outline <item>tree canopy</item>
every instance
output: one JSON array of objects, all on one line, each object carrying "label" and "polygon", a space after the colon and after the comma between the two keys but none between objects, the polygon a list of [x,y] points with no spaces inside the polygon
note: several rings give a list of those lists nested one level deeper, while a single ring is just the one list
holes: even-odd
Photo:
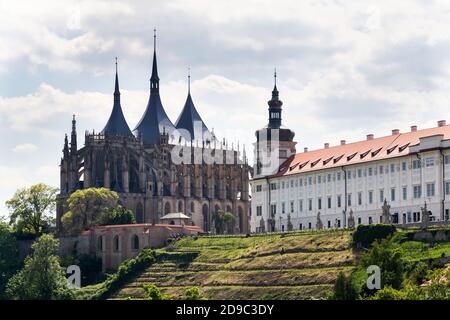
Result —
[{"label": "tree canopy", "polygon": [[11,228],[4,222],[0,222],[0,299],[5,298],[4,295],[6,284],[10,277],[12,277],[19,267],[18,250],[17,242],[14,236]]},{"label": "tree canopy", "polygon": [[232,231],[230,230],[235,222],[235,218],[233,214],[229,212],[226,212],[222,210],[218,210],[213,219],[214,219],[214,223],[217,235],[218,234],[222,234],[226,231]]},{"label": "tree canopy", "polygon": [[30,233],[40,235],[44,229],[50,226],[54,221],[54,212],[56,204],[56,196],[58,192],[58,189],[44,184],[37,184],[27,188],[19,189],[10,200],[6,201],[6,205],[10,212],[10,224],[14,226],[15,229],[21,233]]},{"label": "tree canopy", "polygon": [[59,259],[56,254],[60,242],[51,235],[44,233],[32,246],[33,253],[25,259],[24,267],[9,280],[6,291],[8,296],[12,299],[27,300],[69,299],[73,297],[73,293],[68,287],[63,268],[60,266]]},{"label": "tree canopy", "polygon": [[78,234],[82,231],[92,226],[99,225],[102,214],[107,211],[111,211],[117,208],[119,197],[117,193],[105,188],[89,188],[87,189],[78,190],[71,194],[71,195],[67,201],[69,211],[64,214],[61,220],[65,231],[71,234]]}]

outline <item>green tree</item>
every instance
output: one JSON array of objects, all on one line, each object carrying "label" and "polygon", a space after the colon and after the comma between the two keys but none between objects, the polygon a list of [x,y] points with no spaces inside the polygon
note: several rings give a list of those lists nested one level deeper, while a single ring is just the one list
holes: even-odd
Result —
[{"label": "green tree", "polygon": [[362,265],[366,268],[371,265],[375,265],[379,267],[381,271],[381,287],[390,286],[394,289],[400,289],[404,278],[404,263],[401,257],[401,253],[400,249],[394,246],[391,239],[384,239],[379,243],[375,241],[372,247],[362,258]]},{"label": "green tree", "polygon": [[67,201],[69,211],[64,214],[61,220],[64,230],[70,234],[77,235],[84,230],[96,225],[100,225],[100,218],[104,212],[115,209],[118,204],[119,197],[117,193],[105,188],[87,188],[89,189],[78,190],[72,194]]},{"label": "green tree", "polygon": [[233,214],[229,212],[226,212],[222,210],[218,210],[216,214],[214,216],[214,223],[217,235],[218,234],[222,234],[226,231],[230,231],[230,230],[234,224],[235,220],[235,218]]},{"label": "green tree", "polygon": [[145,299],[148,300],[169,300],[172,298],[168,295],[162,294],[157,286],[153,284],[145,284],[143,288],[146,293]]},{"label": "green tree", "polygon": [[186,289],[185,294],[186,301],[187,300],[206,300],[206,298],[201,296],[200,292],[198,287],[193,287]]},{"label": "green tree", "polygon": [[10,227],[4,222],[0,222],[0,299],[5,299],[5,291],[6,285],[8,281],[16,272],[19,267],[18,251],[17,242]]},{"label": "green tree", "polygon": [[59,241],[55,239],[52,235],[44,234],[32,245],[32,254],[26,258],[24,267],[9,280],[6,291],[9,297],[13,299],[26,300],[30,299],[35,300],[65,299],[69,299],[73,298],[73,293],[68,287],[63,268],[60,266],[59,259],[56,255],[59,245]]},{"label": "green tree", "polygon": [[58,192],[58,189],[42,184],[37,184],[27,188],[19,189],[10,200],[6,201],[6,205],[10,211],[10,222],[16,230],[22,233],[32,233],[38,235],[42,233],[44,228],[48,227],[54,220],[53,214],[56,204],[56,196]]},{"label": "green tree", "polygon": [[129,210],[124,207],[119,205],[118,207],[110,210],[105,210],[100,214],[99,225],[113,225],[132,224],[136,223],[135,217],[132,211]]},{"label": "green tree", "polygon": [[335,283],[334,289],[334,293],[332,297],[332,299],[339,300],[355,300],[358,296],[357,290],[356,290],[354,284],[353,286],[352,278],[351,276],[347,276],[342,272],[340,272]]}]

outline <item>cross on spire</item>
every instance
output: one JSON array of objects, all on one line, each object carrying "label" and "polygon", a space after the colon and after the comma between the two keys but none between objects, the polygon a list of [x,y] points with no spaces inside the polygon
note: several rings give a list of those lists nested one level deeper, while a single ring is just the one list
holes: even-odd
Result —
[{"label": "cross on spire", "polygon": [[190,84],[191,78],[190,71],[190,67],[188,67],[188,93],[190,93]]}]

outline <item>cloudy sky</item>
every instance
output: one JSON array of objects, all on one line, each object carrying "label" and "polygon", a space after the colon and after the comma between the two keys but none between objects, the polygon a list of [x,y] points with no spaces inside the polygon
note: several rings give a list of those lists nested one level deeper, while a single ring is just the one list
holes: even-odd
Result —
[{"label": "cloudy sky", "polygon": [[186,98],[187,68],[191,66],[193,99],[206,124],[220,136],[244,144],[251,150],[255,130],[267,123],[267,104],[273,84],[273,68],[277,68],[280,94],[284,104],[283,123],[295,131],[299,150],[306,146],[313,149],[322,147],[325,141],[335,145],[342,139],[349,141],[363,140],[366,134],[387,135],[393,127],[405,132],[412,125],[431,127],[440,119],[450,118],[450,3],[446,1],[397,1],[243,0],[211,1],[207,0],[117,1],[22,1],[0,1],[0,214],[7,212],[3,204],[18,188],[42,181],[58,187],[59,165],[64,136],[70,129],[71,115],[76,113],[81,144],[86,130],[101,130],[107,121],[113,103],[114,57],[119,57],[119,71],[123,109],[130,126],[134,128],[145,109],[148,97],[153,28],[157,28],[158,40],[157,49],[163,103],[172,121],[176,120]]}]

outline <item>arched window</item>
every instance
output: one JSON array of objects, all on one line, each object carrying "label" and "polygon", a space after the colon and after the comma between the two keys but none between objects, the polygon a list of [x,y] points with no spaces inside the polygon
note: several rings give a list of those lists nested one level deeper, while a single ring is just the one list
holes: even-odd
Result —
[{"label": "arched window", "polygon": [[171,210],[170,203],[168,202],[166,202],[165,205],[164,213],[167,214],[171,212]]},{"label": "arched window", "polygon": [[190,210],[191,214],[193,214],[195,210],[195,206],[194,202],[191,202]]},{"label": "arched window", "polygon": [[131,243],[133,251],[134,250],[139,250],[139,237],[137,235],[133,235],[132,239],[132,243]]},{"label": "arched window", "polygon": [[178,203],[178,212],[183,212],[183,203],[184,202],[180,201]]},{"label": "arched window", "polygon": [[120,243],[119,237],[117,234],[115,237],[114,235],[113,242],[113,249],[115,252],[119,251],[120,245],[119,247]]},{"label": "arched window", "polygon": [[97,250],[99,251],[103,251],[103,236],[99,236],[97,240]]}]

